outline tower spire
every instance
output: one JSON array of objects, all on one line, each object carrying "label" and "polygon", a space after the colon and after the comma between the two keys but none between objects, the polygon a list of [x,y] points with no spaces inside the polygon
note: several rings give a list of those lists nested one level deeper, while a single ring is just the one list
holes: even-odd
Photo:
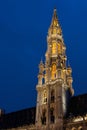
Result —
[{"label": "tower spire", "polygon": [[57,12],[56,8],[54,8],[53,15],[52,19],[51,26],[58,26],[59,25],[58,20]]},{"label": "tower spire", "polygon": [[53,34],[54,33],[60,35],[62,34],[62,32],[58,19],[56,7],[53,12],[52,20],[51,23],[50,27],[48,31],[48,34]]},{"label": "tower spire", "polygon": [[61,27],[60,26],[58,20],[56,8],[55,10],[54,8],[53,15],[50,27],[48,31],[47,40],[47,47],[45,65],[41,60],[39,67],[38,84],[36,87],[38,93],[37,98],[36,118],[36,126],[38,130],[48,130],[52,129],[52,123],[53,125],[53,130],[59,129],[63,130],[63,118],[66,114],[67,110],[67,95],[73,95],[74,92],[72,86],[73,79],[72,78],[72,71],[71,67],[67,67],[66,63],[67,59],[66,53],[66,49],[62,35]]}]

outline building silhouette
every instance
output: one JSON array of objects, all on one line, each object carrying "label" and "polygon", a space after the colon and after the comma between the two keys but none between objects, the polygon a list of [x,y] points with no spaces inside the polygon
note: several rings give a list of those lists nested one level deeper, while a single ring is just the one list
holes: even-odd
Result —
[{"label": "building silhouette", "polygon": [[56,9],[54,9],[53,15],[50,27],[49,28],[47,38],[47,50],[45,56],[45,63],[41,60],[39,65],[38,84],[36,85],[37,95],[37,102],[36,107],[31,108],[7,114],[2,113],[1,111],[0,122],[0,129],[3,130],[53,130],[87,130],[87,94],[77,96],[73,96],[74,94],[74,90],[72,86],[73,79],[72,76],[72,69],[69,64],[68,66],[67,64],[66,47],[67,46],[65,46],[62,34],[62,30],[59,23]]}]

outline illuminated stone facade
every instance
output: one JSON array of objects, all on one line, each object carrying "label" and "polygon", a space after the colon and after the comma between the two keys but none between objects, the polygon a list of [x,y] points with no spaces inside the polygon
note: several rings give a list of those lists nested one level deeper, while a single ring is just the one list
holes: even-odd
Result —
[{"label": "illuminated stone facade", "polygon": [[[87,95],[84,99],[84,95],[82,98],[82,96],[76,97],[76,101],[78,99],[80,98],[84,100],[80,100],[81,102],[80,104],[79,99],[77,102],[72,98],[71,98],[74,93],[72,86],[73,79],[72,78],[72,71],[71,67],[66,65],[67,61],[66,51],[66,47],[63,40],[61,27],[60,27],[57,15],[56,9],[54,9],[54,11],[51,24],[48,31],[47,40],[47,50],[45,55],[46,59],[44,64],[42,61],[41,61],[39,65],[38,84],[36,87],[37,91],[37,97],[36,116],[36,129],[39,130],[87,130],[87,105],[84,104],[87,104]],[[76,106],[76,104],[75,103],[79,104],[81,105],[77,105],[77,110],[76,108],[77,114],[74,113],[76,113],[74,109]],[[71,110],[70,107],[70,101],[71,103]],[[74,100],[69,100],[72,99]],[[83,106],[82,104],[83,102]]]},{"label": "illuminated stone facade", "polygon": [[55,8],[54,11],[52,21],[50,27],[48,31],[47,42],[47,50],[45,55],[46,59],[45,64],[41,61],[39,67],[38,81],[38,85],[36,86],[37,92],[37,98],[36,117],[36,128],[39,130],[63,130],[63,117],[67,116],[66,115],[68,102],[67,97],[71,97],[74,93],[74,91],[72,87],[72,70],[70,66],[67,67],[66,63],[67,59],[65,51],[66,51],[66,47],[62,36],[62,31],[58,21],[57,13]]},{"label": "illuminated stone facade", "polygon": [[0,118],[0,129],[3,130],[53,130],[87,130],[87,94],[82,96],[72,97],[74,93],[72,86],[73,79],[72,78],[72,70],[70,66],[69,65],[67,66],[66,46],[65,46],[62,34],[62,32],[58,19],[56,9],[54,9],[52,20],[51,24],[48,31],[47,40],[47,50],[45,56],[45,63],[43,63],[42,59],[39,65],[38,84],[36,85],[37,95],[37,101],[36,108],[32,108],[24,110],[18,112],[14,112],[10,114],[1,115]]}]

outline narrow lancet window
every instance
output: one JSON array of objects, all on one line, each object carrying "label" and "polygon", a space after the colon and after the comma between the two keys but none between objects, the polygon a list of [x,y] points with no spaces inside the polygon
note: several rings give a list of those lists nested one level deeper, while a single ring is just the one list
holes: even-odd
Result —
[{"label": "narrow lancet window", "polygon": [[56,54],[57,49],[56,46],[56,42],[53,42],[52,45],[52,54]]},{"label": "narrow lancet window", "polygon": [[46,111],[45,108],[42,112],[42,114],[41,121],[43,125],[46,125]]},{"label": "narrow lancet window", "polygon": [[55,122],[54,109],[55,108],[51,108],[50,111],[50,122],[53,123]]},{"label": "narrow lancet window", "polygon": [[61,54],[61,46],[58,42],[58,54]]},{"label": "narrow lancet window", "polygon": [[55,93],[53,89],[51,92],[51,103],[53,103],[55,99]]},{"label": "narrow lancet window", "polygon": [[47,102],[47,94],[46,90],[44,90],[43,97],[43,103],[46,104]]},{"label": "narrow lancet window", "polygon": [[53,81],[56,77],[56,64],[53,64],[52,67],[52,79]]}]

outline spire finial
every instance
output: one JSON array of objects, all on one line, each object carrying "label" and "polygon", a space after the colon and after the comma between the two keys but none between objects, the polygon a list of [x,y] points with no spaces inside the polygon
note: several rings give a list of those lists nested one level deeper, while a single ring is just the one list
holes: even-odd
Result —
[{"label": "spire finial", "polygon": [[55,20],[58,20],[57,14],[57,10],[58,9],[54,8],[53,17]]},{"label": "spire finial", "polygon": [[58,26],[58,19],[57,14],[57,10],[58,9],[54,8],[53,12],[52,23],[51,21],[51,26]]},{"label": "spire finial", "polygon": [[41,56],[40,64],[43,64],[43,61]]},{"label": "spire finial", "polygon": [[62,35],[62,31],[59,23],[57,14],[57,10],[58,9],[54,8],[53,13],[53,15],[50,27],[48,31],[48,33],[49,35],[54,33],[55,35],[55,33],[59,35]]},{"label": "spire finial", "polygon": [[57,11],[56,7],[54,7],[54,11]]}]

